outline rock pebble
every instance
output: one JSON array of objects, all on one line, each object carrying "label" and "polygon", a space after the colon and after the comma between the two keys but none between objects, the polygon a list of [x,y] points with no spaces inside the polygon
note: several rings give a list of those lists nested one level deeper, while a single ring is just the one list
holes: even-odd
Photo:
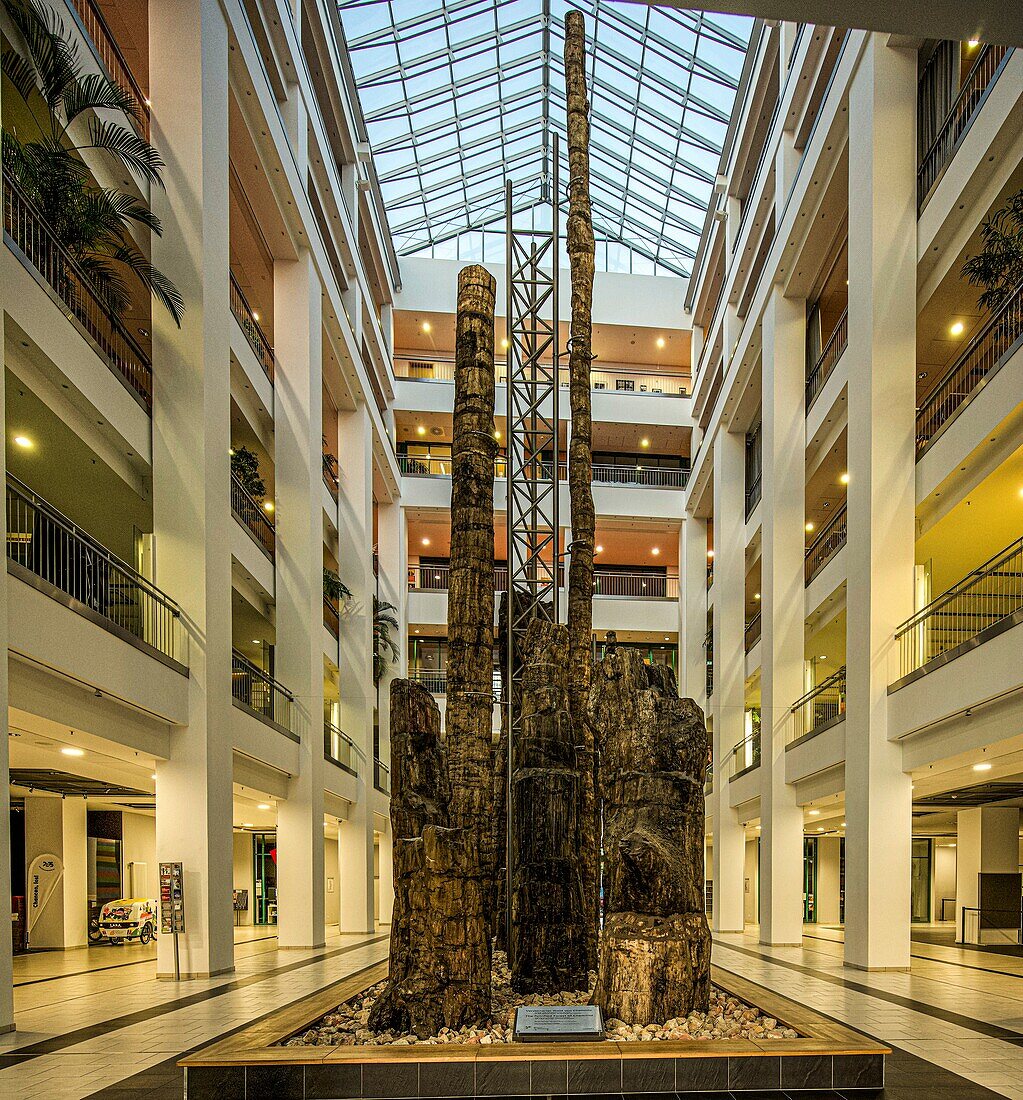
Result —
[{"label": "rock pebble", "polygon": [[[373,1032],[366,1026],[372,1005],[383,990],[385,983],[381,982],[323,1016],[316,1024],[285,1042],[286,1047],[355,1045],[379,1046],[436,1045],[450,1043],[487,1045],[513,1042],[514,1009],[521,1005],[562,1005],[585,1004],[590,1000],[596,977],[591,971],[589,991],[528,995],[517,994],[511,988],[511,975],[504,952],[494,952],[491,1020],[478,1027],[442,1028],[436,1036],[421,1040],[411,1033]],[[768,1039],[797,1038],[797,1032],[783,1026],[775,1019],[763,1016],[759,1010],[716,988],[712,988],[709,1011],[646,1025],[630,1025],[614,1018],[604,1021],[608,1040],[632,1042],[732,1039]]]}]

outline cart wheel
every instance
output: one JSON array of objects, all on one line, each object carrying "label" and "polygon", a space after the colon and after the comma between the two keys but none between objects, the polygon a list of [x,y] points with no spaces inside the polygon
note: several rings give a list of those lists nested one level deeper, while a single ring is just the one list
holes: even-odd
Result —
[{"label": "cart wheel", "polygon": [[139,938],[141,944],[145,945],[152,941],[153,937],[153,929],[151,924],[147,922],[142,927]]},{"label": "cart wheel", "polygon": [[112,946],[123,946],[125,942],[124,938],[120,937],[110,937],[108,941]]}]

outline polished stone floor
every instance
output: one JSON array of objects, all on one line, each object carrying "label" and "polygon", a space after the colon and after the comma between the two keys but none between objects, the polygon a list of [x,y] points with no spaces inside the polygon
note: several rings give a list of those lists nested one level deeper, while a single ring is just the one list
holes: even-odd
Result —
[{"label": "polished stone floor", "polygon": [[[177,1058],[386,956],[386,936],[330,936],[324,949],[280,951],[266,929],[238,929],[235,973],[215,979],[177,984],[156,981],[151,948],[95,949],[17,959],[15,1001],[19,1031],[0,1037],[0,1096],[14,1100],[32,1098],[125,1100],[143,1095],[151,1100],[181,1100],[183,1089]],[[714,961],[895,1047],[883,1096],[900,1100],[977,1100],[998,1095],[1023,1099],[1023,959],[915,941],[911,973],[865,974],[843,968],[841,929],[808,926],[801,948],[761,948],[756,931],[716,937]],[[820,1100],[840,1094],[791,1093]],[[764,1093],[761,1100],[780,1100],[786,1093]]]}]

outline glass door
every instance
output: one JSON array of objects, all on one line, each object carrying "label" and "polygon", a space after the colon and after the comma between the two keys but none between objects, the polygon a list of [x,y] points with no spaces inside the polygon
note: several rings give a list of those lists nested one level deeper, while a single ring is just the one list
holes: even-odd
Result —
[{"label": "glass door", "polygon": [[916,923],[929,923],[931,918],[931,888],[932,842],[931,838],[915,838],[912,843],[911,904],[911,922]]},{"label": "glass door", "polygon": [[816,899],[818,860],[817,837],[804,837],[803,908],[803,921],[809,923],[815,923],[817,918]]},{"label": "glass door", "polygon": [[253,923],[257,925],[275,925],[277,921],[277,849],[275,833],[254,833],[253,838],[254,901],[253,916]]}]

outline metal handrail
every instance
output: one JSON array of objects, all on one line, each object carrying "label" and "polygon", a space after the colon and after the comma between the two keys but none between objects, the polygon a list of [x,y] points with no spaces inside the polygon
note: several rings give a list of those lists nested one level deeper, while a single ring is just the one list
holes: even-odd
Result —
[{"label": "metal handrail", "polygon": [[350,737],[329,721],[324,719],[324,758],[328,760],[354,776],[358,775],[356,746]]},{"label": "metal handrail", "polygon": [[[449,587],[449,579],[450,567],[448,563],[427,565],[419,564],[408,566],[408,585],[410,591],[427,591],[446,592]],[[494,567],[494,580],[495,592],[507,592],[508,572],[505,566]]]},{"label": "metal handrail", "polygon": [[805,584],[809,585],[840,549],[845,546],[847,537],[847,509],[844,503],[841,507],[818,533],[809,547],[805,550],[804,574]]},{"label": "metal handrail", "polygon": [[[986,907],[964,906],[961,911],[959,933],[959,942],[965,943],[969,942],[966,937],[967,913],[976,913],[977,930],[978,936],[984,932],[1012,932],[1016,935],[1011,939],[1004,937],[1001,942],[1008,944],[1023,944],[1023,909],[1005,909]],[[996,923],[998,916],[1012,918],[1011,922]]]},{"label": "metal handrail", "polygon": [[291,709],[295,698],[290,691],[238,651],[232,649],[232,697],[257,716],[266,718],[285,729],[291,730]]},{"label": "metal handrail", "polygon": [[1023,611],[1023,539],[1021,537],[973,571],[914,615],[897,629],[895,637],[900,649],[901,675],[906,676],[940,657],[972,642],[993,626]]},{"label": "metal handrail", "polygon": [[275,360],[274,351],[247,301],[233,272],[230,272],[230,300],[231,310],[257,360],[271,384],[274,380]]},{"label": "metal handrail", "polygon": [[148,141],[150,136],[150,104],[148,98],[143,92],[97,4],[92,0],[72,0],[81,26],[90,42],[95,55],[106,71],[106,75],[117,84],[135,100],[138,116],[127,114],[134,128]]},{"label": "metal handrail", "polygon": [[754,480],[750,485],[746,487],[745,495],[744,518],[748,521],[755,510],[761,499],[762,493],[762,472],[758,472]]},{"label": "metal handrail", "polygon": [[984,45],[968,74],[958,95],[930,146],[921,158],[918,170],[918,210],[922,210],[939,179],[971,126],[1010,53],[1012,48],[996,45]]},{"label": "metal handrail", "polygon": [[744,647],[746,653],[750,652],[761,638],[762,618],[762,613],[758,611],[745,626],[744,635]]},{"label": "metal handrail", "polygon": [[793,720],[789,741],[794,741],[821,728],[844,714],[846,702],[846,665],[843,666],[805,694],[791,706],[790,710]]},{"label": "metal handrail", "polygon": [[234,472],[231,473],[231,509],[239,523],[251,534],[255,542],[272,562],[275,554],[275,527],[265,511],[247,490]]},{"label": "metal handrail", "polygon": [[[622,485],[659,488],[686,488],[691,471],[685,468],[659,467],[645,467],[638,463],[634,466],[623,466],[599,464],[591,466],[593,483],[605,485]],[[559,470],[559,477],[564,481],[564,477]]]},{"label": "metal handrail", "polygon": [[[412,667],[408,672],[408,679],[421,685],[433,694],[438,695],[445,695],[447,688],[447,671],[446,666],[437,670]],[[492,672],[492,689],[495,699],[499,698],[502,690],[501,671],[495,667]]]},{"label": "metal handrail", "polygon": [[339,606],[324,594],[323,601],[323,625],[328,629],[335,639],[339,639],[340,625],[340,621]]},{"label": "metal handrail", "polygon": [[944,427],[955,418],[982,384],[986,382],[1018,348],[1023,338],[1023,282],[1008,295],[998,309],[989,317],[976,335],[972,338],[917,411],[916,418],[916,445],[918,459]]},{"label": "metal handrail", "polygon": [[840,359],[848,344],[848,312],[846,308],[842,313],[819,356],[807,374],[805,388],[805,409],[808,413]]},{"label": "metal handrail", "polygon": [[677,575],[639,572],[599,570],[595,572],[593,579],[593,598],[679,599],[679,579]]},{"label": "metal handrail", "polygon": [[339,471],[337,458],[329,452],[324,451],[322,457],[322,474],[324,483],[336,503],[339,496]]},{"label": "metal handrail", "polygon": [[758,731],[747,735],[733,747],[729,754],[731,779],[735,777],[741,772],[757,767],[761,761],[761,736]]},{"label": "metal handrail", "polygon": [[114,626],[118,632],[125,632],[167,657],[184,665],[184,646],[178,605],[155,585],[93,538],[13,475],[7,475],[6,496],[7,554],[9,561],[73,600],[75,609],[80,605]]},{"label": "metal handrail", "polygon": [[713,695],[714,680],[713,663],[713,630],[711,629],[706,632],[703,645],[706,653],[706,669],[705,692],[708,699]]},{"label": "metal handrail", "polygon": [[383,761],[374,756],[374,788],[384,794],[390,794],[389,782],[390,769]]},{"label": "metal handrail", "polygon": [[152,415],[152,360],[123,324],[115,311],[108,305],[78,262],[57,238],[45,219],[8,173],[3,173],[5,239],[9,247],[35,272],[57,297],[67,318],[78,326],[113,372],[143,408]]}]

